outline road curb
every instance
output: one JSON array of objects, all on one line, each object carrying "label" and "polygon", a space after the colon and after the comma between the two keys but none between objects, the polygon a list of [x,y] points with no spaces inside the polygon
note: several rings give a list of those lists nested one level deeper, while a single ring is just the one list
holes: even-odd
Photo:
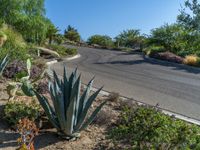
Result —
[{"label": "road curb", "polygon": [[65,58],[63,58],[63,60],[67,60],[68,61],[76,59],[81,57],[81,55],[79,54],[76,55],[71,57]]},{"label": "road curb", "polygon": [[[76,55],[71,57],[63,58],[61,59],[69,61],[75,59],[80,58],[82,56],[79,54]],[[54,60],[46,62],[46,65],[49,66],[54,64],[58,62],[58,60]]]}]

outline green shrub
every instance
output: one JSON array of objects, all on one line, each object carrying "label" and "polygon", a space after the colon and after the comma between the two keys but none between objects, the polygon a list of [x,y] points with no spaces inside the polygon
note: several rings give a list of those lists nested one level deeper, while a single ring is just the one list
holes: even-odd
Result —
[{"label": "green shrub", "polygon": [[158,46],[152,45],[148,47],[147,46],[144,50],[143,48],[143,52],[144,52],[148,55],[150,55],[156,53],[163,52],[167,50],[162,46]]},{"label": "green shrub", "polygon": [[7,54],[9,54],[9,58],[13,60],[14,59],[25,60],[29,57],[28,55],[27,46],[21,35],[22,34],[20,34],[11,28],[11,27],[4,25],[0,30],[1,31],[7,36],[7,39],[2,48],[2,52],[0,54],[0,58],[1,58]]},{"label": "green shrub", "polygon": [[134,109],[126,107],[123,110],[117,125],[118,126],[114,127],[110,133],[110,136],[114,141],[126,143],[128,145],[133,149],[150,149],[154,150],[161,149],[178,149],[182,150],[189,149],[196,149],[200,148],[200,127],[185,122],[163,114],[154,108],[141,106],[137,106],[139,107]]},{"label": "green shrub", "polygon": [[47,45],[46,47],[50,49],[55,51],[62,56],[74,55],[77,54],[77,49],[75,48],[68,48],[64,46],[51,44],[52,45]]},{"label": "green shrub", "polygon": [[4,111],[5,115],[5,119],[12,125],[16,125],[20,119],[24,118],[28,118],[33,121],[37,119],[38,118],[40,114],[39,109],[40,111],[40,106],[33,101],[31,104],[26,104],[23,102],[13,101],[8,102],[5,106]]},{"label": "green shrub", "polygon": [[110,37],[106,35],[94,35],[90,37],[89,36],[87,43],[90,45],[95,45],[96,44],[102,47],[103,48],[111,48],[115,45],[114,44],[111,37]]}]

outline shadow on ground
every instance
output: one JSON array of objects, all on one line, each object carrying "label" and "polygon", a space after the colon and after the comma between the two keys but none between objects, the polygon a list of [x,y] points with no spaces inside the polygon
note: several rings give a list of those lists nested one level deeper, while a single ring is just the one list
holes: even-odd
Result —
[{"label": "shadow on ground", "polygon": [[193,67],[180,64],[168,62],[166,61],[158,60],[151,58],[146,58],[145,55],[142,54],[138,52],[134,52],[130,53],[122,53],[118,55],[138,55],[142,58],[139,60],[120,60],[114,61],[102,62],[94,63],[97,64],[111,64],[116,65],[114,64],[130,65],[146,64],[157,65],[167,67],[169,67],[174,70],[181,70],[189,73],[198,74],[200,73],[200,69],[198,68]]},{"label": "shadow on ground", "polygon": [[35,149],[39,149],[44,148],[48,146],[50,146],[57,143],[62,141],[64,139],[62,139],[54,132],[48,131],[50,132],[45,132],[41,133],[36,137],[34,141]]}]

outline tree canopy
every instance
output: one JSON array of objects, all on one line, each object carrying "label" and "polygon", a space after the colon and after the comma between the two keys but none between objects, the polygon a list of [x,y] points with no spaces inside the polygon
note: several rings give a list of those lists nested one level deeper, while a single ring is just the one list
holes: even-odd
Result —
[{"label": "tree canopy", "polygon": [[94,35],[90,37],[89,36],[87,43],[91,45],[94,44],[96,44],[103,47],[112,47],[113,45],[113,43],[112,38],[106,35]]},{"label": "tree canopy", "polygon": [[0,20],[3,20],[5,23],[10,25],[19,32],[21,33],[26,41],[35,43],[39,43],[39,44],[45,40],[47,32],[49,27],[53,25],[50,20],[45,17],[45,9],[44,4],[45,0],[0,0]]},{"label": "tree canopy", "polygon": [[115,36],[116,43],[118,46],[127,47],[132,47],[130,48],[137,47],[139,44],[140,46],[140,44],[142,37],[140,36],[140,32],[139,30],[129,29],[130,30],[125,30],[116,37]]},{"label": "tree canopy", "polygon": [[69,40],[72,41],[76,42],[80,42],[81,38],[79,33],[78,33],[77,29],[76,29],[73,27],[69,25],[65,31],[64,32],[64,37]]}]

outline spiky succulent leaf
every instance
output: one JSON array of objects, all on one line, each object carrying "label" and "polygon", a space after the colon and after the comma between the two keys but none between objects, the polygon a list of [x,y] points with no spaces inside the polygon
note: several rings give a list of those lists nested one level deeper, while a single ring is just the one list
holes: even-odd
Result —
[{"label": "spiky succulent leaf", "polygon": [[8,55],[6,55],[0,62],[0,76],[1,76],[4,70],[8,63]]},{"label": "spiky succulent leaf", "polygon": [[69,107],[67,111],[67,123],[66,125],[67,129],[67,133],[72,134],[73,134],[74,125],[76,117],[75,119],[76,112],[74,111],[76,111],[77,99],[77,94],[79,94],[80,79],[80,75],[74,84],[72,89],[71,92],[70,102]]},{"label": "spiky succulent leaf", "polygon": [[83,105],[83,110],[77,124],[76,129],[76,130],[80,128],[84,122],[85,119],[89,109],[90,108],[92,104],[95,100],[97,96],[102,89],[104,87],[101,88],[94,93],[94,94],[89,97],[85,105],[84,107]]},{"label": "spiky succulent leaf", "polygon": [[78,114],[77,118],[79,119],[81,115],[84,108],[84,105],[86,104],[84,104],[87,100],[92,86],[94,79],[93,77],[88,84],[83,94],[80,99],[80,100],[79,104],[80,102],[79,107]]},{"label": "spiky succulent leaf", "polygon": [[89,124],[94,120],[98,113],[106,103],[108,101],[105,101],[99,105],[91,115],[84,123],[79,130],[81,130],[79,131],[83,130],[88,127]]},{"label": "spiky succulent leaf", "polygon": [[34,91],[36,96],[44,110],[47,116],[54,127],[58,129],[56,130],[61,130],[59,123],[54,111],[53,110],[53,109],[50,105],[47,99],[45,98],[47,97],[42,96],[35,91]]}]

